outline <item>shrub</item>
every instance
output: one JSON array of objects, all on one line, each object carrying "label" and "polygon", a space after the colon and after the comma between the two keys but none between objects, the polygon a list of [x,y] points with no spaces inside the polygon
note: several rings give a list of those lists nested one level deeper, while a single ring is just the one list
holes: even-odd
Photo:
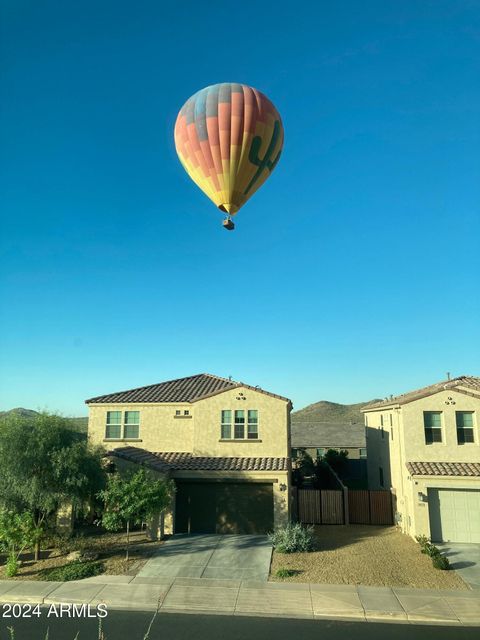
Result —
[{"label": "shrub", "polygon": [[277,552],[282,553],[307,552],[312,550],[314,546],[314,530],[313,526],[305,527],[298,523],[290,523],[284,527],[278,529],[269,535],[269,538]]},{"label": "shrub", "polygon": [[15,553],[11,553],[8,557],[6,564],[5,572],[7,577],[12,577],[18,574],[19,562],[17,557]]},{"label": "shrub", "polygon": [[423,535],[419,535],[421,536],[415,536],[415,539],[420,546],[422,550],[422,554],[424,552],[423,550],[426,546],[430,544],[430,542],[427,536]]},{"label": "shrub", "polygon": [[75,561],[71,563],[51,569],[45,569],[39,573],[39,578],[46,581],[66,581],[79,580],[101,574],[104,570],[104,565],[100,562],[85,562]]},{"label": "shrub", "polygon": [[448,558],[439,554],[440,555],[433,556],[432,559],[432,563],[434,568],[441,570],[446,570],[450,569],[450,564]]},{"label": "shrub", "polygon": [[276,571],[276,577],[284,579],[287,578],[294,576],[297,572],[294,570],[285,568],[281,568]]},{"label": "shrub", "polygon": [[428,542],[422,550],[422,552],[432,558],[436,557],[440,555],[440,550],[434,545]]}]

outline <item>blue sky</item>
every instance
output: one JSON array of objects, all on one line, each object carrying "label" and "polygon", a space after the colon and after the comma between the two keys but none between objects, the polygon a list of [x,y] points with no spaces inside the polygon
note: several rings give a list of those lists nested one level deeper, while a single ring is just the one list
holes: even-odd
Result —
[{"label": "blue sky", "polygon": [[[476,1],[393,1],[251,2],[178,2],[135,1],[70,2],[6,0],[2,4],[1,136],[2,274],[0,408],[46,408],[70,415],[86,415],[86,397],[206,371],[240,380],[292,397],[296,408],[321,399],[354,403],[440,381],[446,373],[480,375],[479,213],[480,195],[480,4]],[[237,216],[233,234],[221,229],[221,214],[187,177],[176,157],[172,133],[177,112],[190,95],[207,85],[224,81],[248,83],[266,93],[281,112],[285,129],[285,150],[274,173]]]}]

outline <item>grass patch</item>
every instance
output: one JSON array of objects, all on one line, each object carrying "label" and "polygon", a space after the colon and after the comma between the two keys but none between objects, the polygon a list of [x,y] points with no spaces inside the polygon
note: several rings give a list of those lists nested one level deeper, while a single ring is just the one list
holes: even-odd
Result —
[{"label": "grass patch", "polygon": [[283,579],[289,578],[294,576],[300,573],[300,571],[284,568],[280,568],[275,572],[276,577]]},{"label": "grass patch", "polygon": [[58,581],[63,582],[82,579],[98,575],[104,572],[104,566],[102,562],[96,561],[89,561],[85,562],[75,561],[59,567],[45,569],[39,572],[38,579],[46,581]]}]

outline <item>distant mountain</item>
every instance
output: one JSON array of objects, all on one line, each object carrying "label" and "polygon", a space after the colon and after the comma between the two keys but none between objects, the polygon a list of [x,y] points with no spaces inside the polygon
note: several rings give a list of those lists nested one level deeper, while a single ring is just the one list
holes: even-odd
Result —
[{"label": "distant mountain", "polygon": [[[17,415],[21,417],[28,418],[34,418],[40,415],[39,412],[32,410],[19,407],[20,408],[15,408],[8,411],[0,411],[0,419],[7,416],[12,415]],[[73,418],[66,418],[70,424],[70,426],[72,429],[81,433],[87,433],[88,421],[87,417],[75,417]]]},{"label": "distant mountain", "polygon": [[326,401],[319,401],[291,414],[292,421],[297,422],[323,422],[346,423],[350,422],[357,423],[364,423],[364,417],[360,410],[367,405],[378,400],[369,400],[369,401],[352,404],[343,404]]}]

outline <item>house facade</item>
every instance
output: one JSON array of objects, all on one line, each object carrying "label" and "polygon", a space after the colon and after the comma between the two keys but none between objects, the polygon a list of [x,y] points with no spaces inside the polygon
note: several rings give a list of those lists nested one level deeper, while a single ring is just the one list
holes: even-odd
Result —
[{"label": "house facade", "polygon": [[300,451],[304,451],[311,456],[313,460],[323,457],[329,449],[346,451],[348,455],[344,477],[357,481],[366,481],[367,473],[367,454],[365,428],[364,423],[342,423],[311,421],[297,421],[292,418],[291,430],[292,458],[293,462]]},{"label": "house facade", "polygon": [[436,542],[480,542],[480,377],[461,376],[367,406],[363,409],[367,438],[369,487],[373,489],[391,488],[395,497],[397,522],[404,532],[413,536],[424,535]]},{"label": "house facade", "polygon": [[175,498],[170,511],[160,524],[160,533],[265,533],[288,522],[290,515],[290,413],[292,406],[289,399],[242,383],[208,374],[200,374],[131,390],[94,397],[86,401],[89,408],[88,436],[91,442],[107,447],[111,459],[119,468],[143,465],[156,473],[173,479],[176,486]]}]

